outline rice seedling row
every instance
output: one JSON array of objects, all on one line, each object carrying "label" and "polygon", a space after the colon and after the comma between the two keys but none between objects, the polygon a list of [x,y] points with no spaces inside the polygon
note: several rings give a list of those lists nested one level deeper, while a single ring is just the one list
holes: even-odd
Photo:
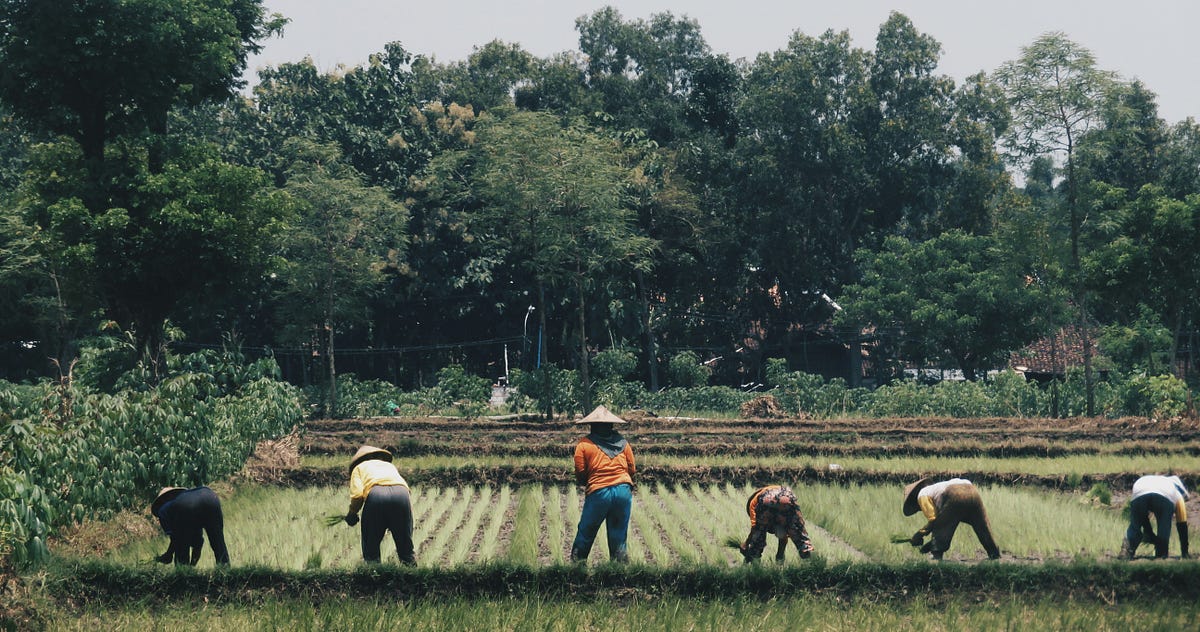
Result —
[{"label": "rice seedling row", "polygon": [[462,537],[463,522],[467,517],[467,511],[477,504],[476,492],[475,488],[463,488],[444,515],[439,525],[433,525],[433,535],[425,541],[424,545],[417,549],[426,563],[436,565],[442,563],[448,552],[447,547],[453,538]]},{"label": "rice seedling row", "polygon": [[[529,485],[518,488],[418,488],[413,490],[417,560],[421,566],[444,566],[498,560],[536,566],[563,562],[574,538],[582,499],[575,488]],[[358,530],[339,524],[326,528],[322,520],[331,513],[343,511],[349,499],[344,488],[291,489],[263,487],[245,489],[226,500],[226,539],[235,565],[255,564],[286,569],[355,566],[361,558]],[[733,565],[742,562],[738,552],[723,545],[730,535],[742,541],[749,528],[744,505],[754,487],[729,483],[643,486],[635,493],[629,547],[631,560],[656,565],[690,564]],[[1006,559],[1028,561],[1114,558],[1126,526],[1119,509],[1101,505],[1085,494],[1065,494],[1022,488],[980,485],[996,539]],[[897,535],[906,537],[925,524],[922,515],[906,517],[900,513],[901,487],[897,485],[822,485],[791,483],[806,519],[817,555],[831,561],[862,560],[890,563],[925,559],[913,546],[892,543]],[[145,563],[165,547],[166,538],[159,536],[116,551],[109,557],[127,564]],[[985,557],[970,526],[962,525],[947,558],[977,561]],[[590,559],[595,564],[608,559],[606,527],[601,527]],[[385,537],[382,554],[385,561],[395,560],[394,545]],[[788,546],[788,563],[798,563],[795,548]],[[201,566],[211,566],[211,552],[206,551]],[[1172,537],[1171,554],[1178,554],[1177,538]]]},{"label": "rice seedling row", "polygon": [[453,548],[448,551],[443,563],[450,566],[464,563],[468,560],[472,552],[472,545],[478,542],[481,522],[486,513],[494,513],[492,503],[494,492],[491,486],[485,485],[478,490],[478,494],[471,503],[471,511],[453,539]]},{"label": "rice seedling row", "polygon": [[503,554],[502,543],[500,535],[504,525],[512,523],[515,517],[515,506],[511,487],[505,486],[500,489],[496,503],[488,521],[482,533],[476,538],[478,543],[470,558],[471,562],[483,562],[488,560],[501,558]]}]

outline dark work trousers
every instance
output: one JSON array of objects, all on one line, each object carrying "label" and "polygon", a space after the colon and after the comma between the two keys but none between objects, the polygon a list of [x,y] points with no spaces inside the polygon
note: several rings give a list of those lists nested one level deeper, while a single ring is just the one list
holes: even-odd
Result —
[{"label": "dark work trousers", "polygon": [[978,490],[972,485],[961,484],[948,486],[943,493],[941,504],[936,517],[930,526],[930,531],[933,537],[933,545],[930,550],[935,558],[941,559],[943,553],[949,549],[954,535],[959,523],[966,523],[972,526],[977,537],[990,558],[995,559],[999,557],[1000,553],[991,533],[989,523]]},{"label": "dark work trousers", "polygon": [[229,565],[229,556],[223,536],[223,514],[217,493],[207,487],[199,487],[179,493],[173,500],[159,508],[159,521],[170,537],[170,550],[173,554],[175,564],[186,564],[195,565],[199,560],[204,541],[202,531],[207,533],[217,564]]},{"label": "dark work trousers", "polygon": [[1175,514],[1175,504],[1169,499],[1157,493],[1149,493],[1138,497],[1130,502],[1130,524],[1127,530],[1126,538],[1129,542],[1129,549],[1130,555],[1134,554],[1137,548],[1142,541],[1142,531],[1149,526],[1149,513],[1154,513],[1157,523],[1156,537],[1154,541],[1156,558],[1167,558],[1172,524]]},{"label": "dark work trousers", "polygon": [[375,485],[369,492],[363,507],[361,522],[361,546],[364,560],[368,562],[379,563],[381,557],[380,546],[385,533],[390,530],[400,562],[406,564],[415,564],[414,548],[412,538],[413,518],[409,488],[403,485]]}]

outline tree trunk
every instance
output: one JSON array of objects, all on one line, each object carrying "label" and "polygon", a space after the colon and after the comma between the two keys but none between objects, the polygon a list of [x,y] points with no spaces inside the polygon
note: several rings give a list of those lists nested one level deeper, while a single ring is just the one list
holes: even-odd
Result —
[{"label": "tree trunk", "polygon": [[645,336],[645,346],[644,350],[647,360],[650,392],[656,392],[659,388],[657,353],[651,322],[651,318],[647,291],[645,285],[643,271],[637,270],[637,282],[641,301],[643,328]]},{"label": "tree trunk", "polygon": [[586,300],[582,273],[577,262],[576,269],[576,285],[579,304],[578,320],[580,349],[580,379],[582,392],[581,397],[582,412],[585,414],[591,410],[591,385],[590,381],[586,329]]},{"label": "tree trunk", "polygon": [[1087,309],[1086,304],[1087,300],[1080,260],[1079,245],[1081,232],[1073,158],[1073,140],[1070,128],[1067,126],[1067,156],[1068,202],[1070,217],[1071,260],[1076,304],[1078,311],[1078,323],[1082,340],[1085,375],[1086,417],[1094,417],[1095,401],[1092,354],[1092,341],[1088,326]]},{"label": "tree trunk", "polygon": [[333,283],[328,283],[327,288],[325,319],[324,327],[326,338],[327,369],[328,389],[328,402],[327,417],[335,418],[337,411],[337,392],[334,350],[334,338],[333,315],[334,294]]},{"label": "tree trunk", "polygon": [[1180,367],[1176,357],[1178,350],[1179,340],[1182,334],[1183,320],[1182,309],[1177,310],[1172,335],[1168,358],[1168,369],[1170,373],[1181,379],[1186,380],[1186,373],[1183,367]]}]

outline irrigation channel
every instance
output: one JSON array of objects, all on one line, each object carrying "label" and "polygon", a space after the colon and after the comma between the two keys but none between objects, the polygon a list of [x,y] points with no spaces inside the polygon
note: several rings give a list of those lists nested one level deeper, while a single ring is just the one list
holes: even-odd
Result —
[{"label": "irrigation channel", "polygon": [[[903,598],[911,589],[946,595],[965,590],[988,594],[1047,594],[1089,600],[1145,599],[1148,594],[1189,599],[1200,596],[1200,563],[1179,560],[1178,538],[1172,537],[1170,562],[1137,559],[1118,562],[1116,556],[1126,524],[1121,510],[1133,479],[1145,473],[1177,473],[1193,490],[1200,482],[1200,429],[1185,423],[1160,424],[1144,420],[716,420],[643,417],[624,429],[639,461],[627,567],[610,565],[602,531],[586,568],[565,563],[583,501],[571,478],[571,446],[585,432],[568,421],[421,419],[383,418],[310,422],[301,443],[299,465],[273,469],[270,480],[221,482],[232,570],[213,572],[211,551],[205,550],[199,574],[172,571],[147,562],[166,546],[147,516],[126,517],[103,526],[114,545],[61,554],[64,568],[50,589],[87,602],[123,601],[127,585],[149,582],[161,598],[189,598],[198,591],[214,599],[245,600],[264,591],[272,595],[364,594],[489,596],[530,589],[576,599],[613,585],[630,594],[722,595],[721,590],[758,598],[782,590]],[[413,490],[418,569],[400,568],[386,539],[382,568],[361,565],[357,529],[323,522],[347,507],[346,465],[353,450],[363,442],[390,449]],[[979,485],[1003,557],[989,563],[969,527],[962,526],[944,563],[930,562],[911,546],[892,543],[923,525],[921,516],[903,517],[900,509],[903,484],[924,476],[969,478]],[[817,552],[803,561],[791,547],[782,566],[766,560],[747,574],[738,553],[723,544],[728,537],[744,538],[749,528],[744,502],[757,485],[784,482],[795,490]],[[1188,519],[1200,517],[1200,500],[1193,494]]]}]

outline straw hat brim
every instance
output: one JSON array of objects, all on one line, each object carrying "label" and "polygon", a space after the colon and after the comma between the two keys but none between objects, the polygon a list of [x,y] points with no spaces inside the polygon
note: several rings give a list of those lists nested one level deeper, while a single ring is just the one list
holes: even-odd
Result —
[{"label": "straw hat brim", "polygon": [[378,459],[390,462],[393,460],[392,454],[387,450],[373,446],[365,445],[360,447],[352,459],[349,468],[352,471],[357,465],[363,461],[373,459]]},{"label": "straw hat brim", "polygon": [[156,516],[160,507],[168,502],[172,500],[182,492],[187,489],[183,487],[163,487],[151,505],[151,513]]},{"label": "straw hat brim", "polygon": [[629,423],[623,419],[610,412],[605,406],[599,406],[586,416],[575,422],[576,425],[583,424],[601,423],[624,424]]},{"label": "straw hat brim", "polygon": [[924,477],[905,487],[904,491],[903,514],[909,516],[917,513],[920,509],[917,498],[920,490],[929,485],[930,481],[929,477]]}]

